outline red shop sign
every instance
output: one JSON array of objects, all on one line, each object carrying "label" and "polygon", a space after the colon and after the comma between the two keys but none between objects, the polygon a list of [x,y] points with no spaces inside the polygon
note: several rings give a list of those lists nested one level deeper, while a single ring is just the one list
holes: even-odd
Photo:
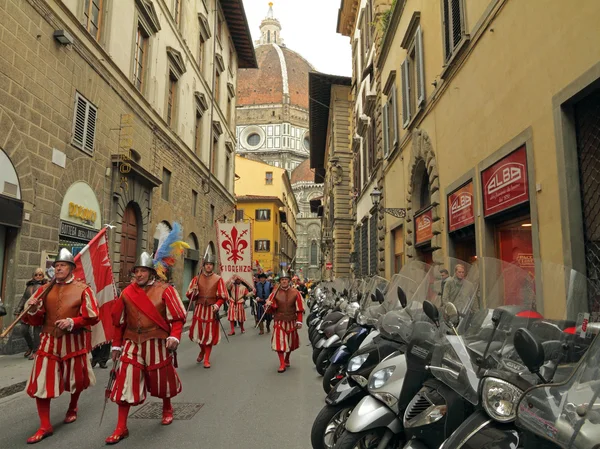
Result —
[{"label": "red shop sign", "polygon": [[469,183],[456,190],[448,196],[448,224],[450,232],[454,231],[474,223],[473,185],[472,180]]},{"label": "red shop sign", "polygon": [[513,206],[529,201],[527,170],[526,152],[525,145],[482,172],[482,182],[484,194],[484,214],[486,217],[507,209]]},{"label": "red shop sign", "polygon": [[415,217],[415,230],[416,238],[415,243],[416,245],[428,242],[433,238],[433,232],[432,227],[433,223],[432,214],[432,209],[430,209],[424,212],[423,212]]}]

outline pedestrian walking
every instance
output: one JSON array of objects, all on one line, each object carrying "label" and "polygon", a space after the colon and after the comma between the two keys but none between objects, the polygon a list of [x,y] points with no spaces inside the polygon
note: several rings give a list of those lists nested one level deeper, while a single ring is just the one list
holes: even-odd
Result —
[{"label": "pedestrian walking", "polygon": [[278,373],[284,373],[287,367],[290,367],[290,353],[300,347],[298,331],[302,326],[303,302],[300,293],[294,288],[290,286],[290,276],[283,269],[279,277],[280,283],[277,289],[273,292],[266,303],[266,307],[272,309],[274,314],[274,330],[271,341],[272,350],[276,351],[278,355],[280,364],[278,369]]},{"label": "pedestrian walking", "polygon": [[195,301],[194,312],[193,318],[189,334],[189,338],[200,346],[200,352],[197,358],[198,363],[204,362],[204,368],[210,368],[210,357],[213,347],[219,343],[220,339],[220,334],[218,312],[220,308],[228,298],[226,287],[222,278],[213,272],[217,259],[215,255],[207,255],[203,261],[203,269],[201,273],[193,278],[188,289],[186,295],[190,301]]},{"label": "pedestrian walking", "polygon": [[267,333],[270,333],[270,328],[272,320],[272,314],[265,310],[265,304],[273,290],[271,282],[267,281],[267,277],[265,273],[260,273],[258,276],[258,281],[255,286],[256,292],[256,296],[255,300],[256,304],[255,323],[259,323],[259,335],[263,335],[265,324],[267,329]]},{"label": "pedestrian walking", "polygon": [[230,336],[235,335],[235,323],[238,322],[242,334],[245,334],[244,322],[246,321],[245,300],[250,293],[247,287],[238,276],[234,276],[227,284],[227,288],[229,293],[228,303],[229,301],[228,317],[231,327]]},{"label": "pedestrian walking", "polygon": [[99,321],[98,305],[93,292],[84,282],[75,279],[73,273],[75,266],[73,255],[63,247],[54,262],[54,278],[52,282],[39,288],[26,304],[30,309],[24,316],[25,323],[35,326],[42,326],[40,345],[35,355],[33,367],[26,389],[29,396],[35,398],[40,420],[40,427],[36,433],[27,440],[28,444],[36,443],[53,434],[53,428],[50,422],[50,401],[65,392],[71,393],[71,398],[64,422],[68,424],[77,420],[77,404],[81,392],[94,384],[96,380],[91,367],[89,355],[91,343],[90,333],[91,327]]},{"label": "pedestrian walking", "polygon": [[[28,349],[23,356],[33,361],[35,353],[38,349],[40,340],[41,326],[31,326],[22,319],[16,330],[16,335],[20,335],[25,339]],[[15,317],[19,315],[23,312],[26,303],[37,290],[48,282],[44,275],[44,272],[42,268],[36,268],[32,274],[32,278],[26,283],[26,287],[22,297],[14,313]]]},{"label": "pedestrian walking", "polygon": [[462,264],[456,264],[454,272],[454,276],[447,278],[444,284],[444,289],[442,297],[442,307],[449,302],[452,302],[460,311],[469,302],[475,290],[473,284],[469,281],[465,279],[466,275],[466,267]]},{"label": "pedestrian walking", "polygon": [[173,420],[173,408],[170,399],[181,392],[182,386],[176,371],[175,352],[179,344],[186,317],[186,310],[175,288],[168,283],[158,278],[156,268],[159,261],[153,260],[150,254],[143,252],[134,266],[134,282],[127,286],[113,306],[112,315],[115,328],[112,351],[112,358],[119,365],[115,381],[110,392],[110,399],[118,405],[118,421],[115,430],[106,440],[106,444],[115,444],[128,436],[127,417],[131,406],[141,405],[145,400],[148,393],[163,400],[162,425],[170,425]]}]

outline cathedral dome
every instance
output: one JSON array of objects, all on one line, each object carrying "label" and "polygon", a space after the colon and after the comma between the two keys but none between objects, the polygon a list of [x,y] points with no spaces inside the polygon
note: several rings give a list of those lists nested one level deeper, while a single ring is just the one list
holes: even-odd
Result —
[{"label": "cathedral dome", "polygon": [[310,167],[310,160],[307,159],[292,171],[291,176],[291,183],[292,185],[299,182],[307,182],[314,183],[314,173]]},{"label": "cathedral dome", "polygon": [[259,45],[255,50],[259,69],[240,69],[238,76],[238,93],[237,104],[239,107],[266,104],[288,104],[308,110],[308,73],[315,70],[311,64],[296,52],[274,43]]}]

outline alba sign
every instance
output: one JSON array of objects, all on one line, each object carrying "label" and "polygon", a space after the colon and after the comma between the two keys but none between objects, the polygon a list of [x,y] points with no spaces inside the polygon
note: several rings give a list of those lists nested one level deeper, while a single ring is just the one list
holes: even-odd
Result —
[{"label": "alba sign", "polygon": [[415,216],[415,244],[421,244],[425,243],[429,241],[433,238],[433,231],[432,227],[433,223],[432,214],[432,209],[429,209]]},{"label": "alba sign", "polygon": [[487,217],[517,205],[527,202],[529,199],[527,169],[526,150],[523,146],[482,172],[483,197],[484,201],[484,215]]},{"label": "alba sign", "polygon": [[469,183],[456,190],[448,196],[448,226],[450,232],[457,230],[474,223],[473,187],[472,180]]}]

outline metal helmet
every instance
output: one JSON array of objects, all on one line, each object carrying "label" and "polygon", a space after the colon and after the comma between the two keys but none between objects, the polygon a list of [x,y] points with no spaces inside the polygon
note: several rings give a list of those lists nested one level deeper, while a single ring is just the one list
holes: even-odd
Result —
[{"label": "metal helmet", "polygon": [[205,258],[203,262],[203,264],[210,263],[214,265],[216,265],[217,261],[217,256],[212,254],[208,254]]},{"label": "metal helmet", "polygon": [[153,260],[152,255],[147,252],[142,252],[138,258],[133,268],[134,269],[140,267],[147,268],[153,270],[155,269]]},{"label": "metal helmet", "polygon": [[72,253],[67,249],[65,248],[61,248],[53,264],[53,266],[58,262],[63,262],[68,263],[75,267],[74,257]]},{"label": "metal helmet", "polygon": [[284,278],[286,278],[290,279],[290,276],[288,272],[284,269],[282,269],[278,275],[278,276],[280,280]]}]

